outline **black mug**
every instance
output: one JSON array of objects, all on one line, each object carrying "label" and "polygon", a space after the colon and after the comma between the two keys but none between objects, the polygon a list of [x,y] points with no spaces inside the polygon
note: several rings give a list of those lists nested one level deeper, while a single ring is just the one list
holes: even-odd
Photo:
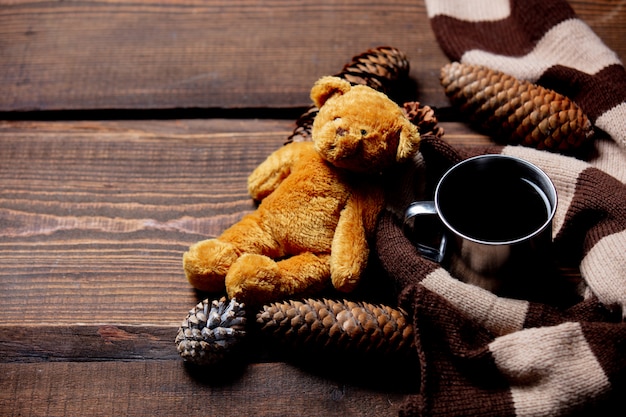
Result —
[{"label": "black mug", "polygon": [[[546,269],[550,262],[552,238],[552,224],[557,204],[557,194],[553,183],[543,171],[529,162],[519,158],[497,154],[489,154],[463,160],[446,171],[437,184],[433,200],[414,202],[405,211],[405,228],[414,228],[412,239],[418,250],[423,256],[446,266],[454,276],[497,293],[501,286],[518,278],[535,277]],[[426,243],[420,238],[420,225],[426,225],[440,230],[439,241]]]}]

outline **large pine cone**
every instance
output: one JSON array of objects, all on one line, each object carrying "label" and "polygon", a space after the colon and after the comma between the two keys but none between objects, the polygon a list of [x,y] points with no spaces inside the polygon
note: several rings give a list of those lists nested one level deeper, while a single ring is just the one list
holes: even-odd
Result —
[{"label": "large pine cone", "polygon": [[413,338],[413,328],[402,312],[387,306],[378,306],[362,302],[358,303],[346,301],[316,300],[309,299],[304,301],[287,301],[264,306],[262,311],[257,314],[257,322],[262,326],[261,330],[276,340],[297,349],[347,353],[358,356],[374,356],[378,358],[388,357],[401,358],[412,357],[415,353]]},{"label": "large pine cone", "polygon": [[[392,92],[397,83],[408,76],[410,65],[405,53],[396,48],[386,46],[371,49],[352,58],[336,76],[345,79],[354,85],[365,85],[387,94]],[[310,106],[299,118],[296,122],[296,127],[286,143],[311,140],[311,130],[314,119],[318,111],[317,106]]]},{"label": "large pine cone", "polygon": [[506,144],[519,144],[535,148],[567,153],[577,149],[593,135],[592,125],[580,108],[565,96],[545,88],[486,67],[458,63],[454,62],[443,67],[441,71],[441,83],[452,104],[475,126],[491,136],[497,141]]},{"label": "large pine cone", "polygon": [[224,296],[218,301],[205,299],[190,310],[188,315],[183,321],[175,340],[179,354],[187,362],[199,365],[213,365],[222,361],[236,349],[245,336],[245,330],[246,320],[244,306],[232,298],[229,303]]}]

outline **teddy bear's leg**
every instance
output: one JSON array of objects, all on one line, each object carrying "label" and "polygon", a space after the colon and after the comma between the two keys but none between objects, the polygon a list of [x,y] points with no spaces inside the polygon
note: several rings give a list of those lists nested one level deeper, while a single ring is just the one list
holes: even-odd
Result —
[{"label": "teddy bear's leg", "polygon": [[226,275],[233,264],[243,253],[261,253],[274,257],[281,256],[278,244],[261,226],[257,215],[253,212],[226,230],[217,238],[200,241],[193,245],[189,249],[183,256],[183,267],[187,278],[193,287],[202,291],[215,292],[223,291]]},{"label": "teddy bear's leg", "polygon": [[244,254],[233,264],[226,277],[226,286],[229,297],[236,298],[241,302],[256,306],[293,296],[317,292],[326,286],[330,277],[330,256],[326,254],[317,255],[312,253],[303,253],[277,262],[266,256],[254,254]]}]

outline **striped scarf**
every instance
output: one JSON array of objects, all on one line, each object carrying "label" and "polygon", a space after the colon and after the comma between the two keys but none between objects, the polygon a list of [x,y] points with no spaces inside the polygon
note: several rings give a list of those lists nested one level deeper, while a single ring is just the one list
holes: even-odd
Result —
[{"label": "striped scarf", "polygon": [[[618,59],[562,0],[473,0],[425,0],[438,42],[451,60],[488,66],[559,91],[578,102],[597,128],[609,134],[595,139],[595,154],[586,161],[519,146],[487,146],[456,149],[440,139],[424,137],[419,157],[399,174],[403,180],[389,185],[388,205],[381,216],[376,235],[376,253],[384,270],[392,277],[400,290],[400,303],[412,319],[415,330],[415,343],[421,366],[419,393],[408,397],[400,413],[407,416],[530,416],[607,415],[626,387],[626,165],[626,73]],[[546,171],[556,186],[559,200],[553,226],[555,260],[563,272],[570,268],[580,271],[581,280],[559,273],[551,283],[533,281],[532,276],[520,286],[531,290],[530,295],[505,297],[459,280],[438,264],[421,257],[402,229],[403,211],[411,201],[431,199],[433,188],[441,174],[455,162],[483,153],[501,153],[528,160]]]}]

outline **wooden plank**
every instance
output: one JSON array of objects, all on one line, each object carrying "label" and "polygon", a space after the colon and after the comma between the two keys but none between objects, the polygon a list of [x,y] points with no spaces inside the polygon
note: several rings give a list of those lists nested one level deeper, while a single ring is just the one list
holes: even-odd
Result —
[{"label": "wooden plank", "polygon": [[[309,105],[308,91],[319,76],[337,73],[351,57],[373,47],[390,44],[408,53],[412,66],[411,76],[417,82],[409,96],[434,106],[447,106],[447,101],[438,83],[439,68],[447,62],[435,40],[422,2],[410,0],[390,2],[362,1],[307,0],[296,3],[289,0],[271,1],[193,0],[144,0],[131,2],[83,0],[68,2],[0,0],[0,111],[22,110],[200,108],[300,107]],[[622,59],[626,59],[623,29],[626,25],[626,10],[611,0],[594,1],[572,0],[571,4],[580,15]]]},{"label": "wooden plank", "polygon": [[[319,76],[337,73],[355,55],[373,47],[391,44],[406,51],[415,62],[413,74],[422,79],[432,77],[445,59],[435,42],[422,3],[408,0],[389,3],[361,1],[308,0],[295,3],[289,0],[273,1],[235,1],[227,0],[185,1],[173,0],[125,2],[111,1],[39,2],[4,0],[0,3],[0,84],[4,93],[0,98],[0,111],[68,109],[224,107],[281,107],[308,106],[308,90]],[[441,101],[444,97],[433,78],[419,88],[424,99]]]},{"label": "wooden plank", "polygon": [[574,10],[594,31],[603,41],[607,46],[616,52],[624,63],[626,60],[626,45],[624,33],[626,26],[626,10],[623,4],[618,4],[610,0],[567,0]]},{"label": "wooden plank", "polygon": [[18,362],[103,361],[121,360],[125,361],[138,360],[179,360],[174,341],[178,330],[176,326],[123,326],[111,324],[89,325],[20,325],[0,325],[0,363]]},{"label": "wooden plank", "polygon": [[[293,122],[269,120],[221,120],[206,120],[99,122],[0,122],[0,306],[0,324],[24,325],[97,324],[178,326],[189,309],[204,296],[192,290],[182,271],[182,254],[193,242],[217,235],[255,207],[246,190],[247,176],[257,164],[283,143],[293,128]],[[444,123],[449,140],[462,144],[485,143],[486,139],[458,123]]]},{"label": "wooden plank", "polygon": [[179,416],[282,416],[299,414],[333,416],[396,416],[405,393],[352,385],[306,372],[296,367],[280,363],[252,364],[239,373],[227,370],[202,376],[187,372],[180,361],[167,361],[116,362],[0,364],[0,414],[7,417],[64,416],[88,416],[92,417],[125,415],[138,417]]}]

